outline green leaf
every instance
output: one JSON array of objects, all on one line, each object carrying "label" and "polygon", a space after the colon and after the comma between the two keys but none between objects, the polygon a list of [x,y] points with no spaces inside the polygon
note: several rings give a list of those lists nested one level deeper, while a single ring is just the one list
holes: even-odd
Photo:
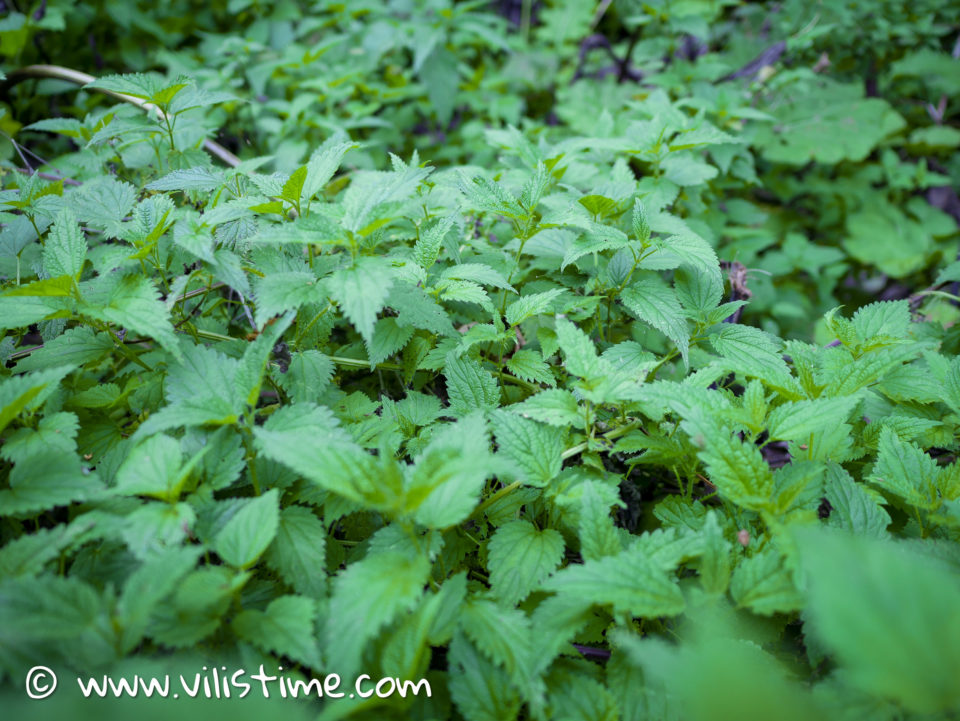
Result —
[{"label": "green leaf", "polygon": [[285,656],[313,668],[319,668],[321,664],[319,650],[314,631],[314,619],[316,615],[316,605],[313,600],[299,596],[288,595],[278,597],[271,601],[265,611],[245,610],[239,613],[233,621],[233,628],[239,637],[252,643],[263,650],[281,656]]},{"label": "green leaf", "polygon": [[451,319],[445,310],[421,288],[401,283],[393,283],[386,304],[397,311],[397,323],[402,326],[410,326],[428,331],[435,334],[445,336],[452,336],[456,335]]},{"label": "green leaf", "polygon": [[904,77],[915,77],[936,91],[950,95],[960,92],[960,83],[953,73],[956,68],[956,58],[946,52],[928,47],[922,47],[906,53],[901,58],[890,65],[891,76],[895,78]]},{"label": "green leaf", "polygon": [[927,228],[907,215],[896,205],[881,201],[871,201],[862,210],[850,214],[846,220],[846,229],[843,245],[849,255],[863,263],[874,267],[895,278],[903,278],[926,266],[928,255],[933,249],[932,238]]},{"label": "green leaf", "polygon": [[587,228],[586,233],[576,238],[569,246],[564,255],[561,265],[561,271],[582,257],[589,254],[607,251],[614,251],[629,246],[630,242],[625,233],[613,227],[587,221],[576,223]]},{"label": "green leaf", "polygon": [[456,103],[459,75],[457,57],[441,45],[437,45],[424,61],[420,68],[419,73],[420,78],[426,87],[429,100],[429,106],[436,114],[441,127],[446,126],[450,120]]},{"label": "green leaf", "polygon": [[413,250],[413,258],[425,269],[432,267],[437,260],[445,237],[454,224],[456,219],[455,215],[448,215],[438,219],[429,225],[420,229]]},{"label": "green leaf", "polygon": [[704,316],[719,305],[723,295],[723,285],[721,279],[714,274],[701,272],[688,266],[681,266],[675,272],[675,288],[678,300],[688,310]]},{"label": "green leaf", "polygon": [[[128,74],[103,76],[83,87],[94,88],[127,95],[145,100],[150,100],[167,88],[178,87],[169,84],[160,76],[156,74],[132,73]],[[185,87],[185,84],[180,84],[179,88]]]},{"label": "green leaf", "polygon": [[30,455],[17,463],[9,475],[9,489],[0,490],[0,514],[7,516],[34,515],[39,512],[98,497],[105,488],[97,475],[82,467],[77,456],[72,453],[47,453]]},{"label": "green leaf", "polygon": [[43,347],[20,360],[16,366],[16,373],[46,369],[67,364],[79,366],[97,361],[113,349],[115,345],[107,333],[98,333],[87,327],[80,326],[66,330],[63,334],[46,342]]},{"label": "green leaf", "polygon": [[519,202],[528,212],[532,213],[537,207],[552,178],[546,166],[542,161],[538,161],[534,172],[524,184],[520,192]]},{"label": "green leaf", "polygon": [[339,167],[345,154],[350,150],[359,146],[343,136],[335,134],[322,144],[311,156],[306,166],[307,170],[306,179],[301,190],[301,195],[304,200],[310,200],[325,187]]},{"label": "green leaf", "polygon": [[879,302],[860,307],[853,315],[852,322],[859,336],[863,341],[868,342],[881,338],[905,338],[909,335],[911,322],[909,303],[907,300]]},{"label": "green leaf", "polygon": [[720,330],[710,335],[710,341],[720,355],[731,361],[733,368],[743,375],[756,377],[769,382],[779,384],[789,384],[791,380],[789,370],[780,352],[781,345],[779,340],[759,329],[738,324],[724,324]]},{"label": "green leaf", "polygon": [[156,98],[154,102],[161,102],[169,99],[169,114],[178,115],[190,109],[199,108],[237,100],[236,96],[228,92],[210,91],[198,87],[191,82],[184,87],[175,86],[166,90]]},{"label": "green leaf", "polygon": [[632,616],[651,618],[681,614],[685,607],[683,595],[675,580],[659,569],[637,549],[629,549],[616,555],[569,566],[555,574],[543,584],[543,588],[579,601],[585,606],[593,604],[612,606],[615,613],[626,613]]},{"label": "green leaf", "polygon": [[482,414],[472,414],[452,424],[448,424],[436,431],[409,471],[404,490],[406,507],[420,525],[430,528],[446,528],[460,523],[467,519],[478,503],[485,480],[491,472],[491,455],[489,451],[489,437]]},{"label": "green leaf", "polygon": [[369,556],[351,564],[334,578],[328,613],[324,631],[324,651],[328,658],[336,659],[346,678],[358,671],[362,652],[367,643],[376,637],[382,628],[403,613],[412,610],[420,602],[430,569],[430,562],[423,556],[412,557],[398,552],[388,552]]},{"label": "green leaf", "polygon": [[253,566],[270,545],[277,534],[279,522],[279,494],[276,489],[272,489],[263,495],[248,501],[232,516],[215,537],[213,548],[224,561],[238,569],[244,569]]},{"label": "green leaf", "polygon": [[280,197],[295,205],[299,205],[305,181],[306,181],[308,171],[306,166],[301,166],[292,173],[284,184],[280,192]]},{"label": "green leaf", "polygon": [[144,495],[172,502],[177,500],[192,471],[202,459],[208,448],[203,449],[193,456],[187,463],[183,465],[180,443],[169,436],[158,434],[151,437],[132,450],[117,472],[116,489],[123,494]]},{"label": "green leaf", "polygon": [[774,486],[773,478],[770,468],[756,445],[743,442],[727,428],[713,425],[700,426],[692,420],[685,420],[683,424],[690,434],[694,444],[702,449],[698,455],[705,465],[711,483],[716,486],[722,496],[745,508],[758,510],[768,507]]},{"label": "green leaf", "polygon": [[123,630],[122,641],[124,651],[128,653],[141,643],[154,613],[158,610],[158,606],[176,589],[181,581],[196,565],[197,560],[202,554],[202,548],[196,547],[172,547],[149,558],[128,576],[117,604],[118,621]]},{"label": "green leaf", "polygon": [[0,380],[0,432],[24,410],[37,407],[55,391],[60,381],[76,368],[72,365],[63,365],[51,369],[30,374]]},{"label": "green leaf", "polygon": [[388,265],[381,258],[367,257],[360,257],[352,267],[336,271],[328,279],[329,291],[344,313],[367,343],[371,343],[377,314],[385,305],[393,279],[393,275]]},{"label": "green leaf", "polygon": [[265,556],[266,564],[278,573],[288,585],[302,595],[322,600],[326,593],[326,530],[321,522],[309,509],[298,506],[291,506],[281,510],[277,533]]},{"label": "green leaf", "polygon": [[64,276],[78,278],[83,267],[87,252],[87,244],[84,234],[72,213],[66,209],[60,213],[47,236],[43,252],[43,260],[44,268],[51,277]]},{"label": "green leaf", "polygon": [[459,632],[450,644],[448,659],[450,669],[449,686],[451,696],[458,710],[467,721],[514,721],[518,716],[522,701],[510,683],[506,672],[484,657],[463,634]]},{"label": "green leaf", "polygon": [[461,175],[459,186],[471,206],[478,210],[517,219],[525,217],[526,213],[513,196],[500,185],[481,175],[476,175],[469,181]]},{"label": "green leaf", "polygon": [[801,609],[803,600],[794,582],[792,572],[785,567],[781,555],[771,546],[763,551],[742,561],[734,571],[730,584],[730,593],[738,605],[759,614],[766,615],[795,611]]},{"label": "green leaf", "polygon": [[497,599],[506,606],[512,606],[523,600],[560,566],[564,552],[563,538],[558,531],[548,528],[541,531],[525,520],[515,520],[502,525],[491,537],[487,547],[491,586]]},{"label": "green leaf", "polygon": [[423,676],[431,654],[427,644],[435,646],[448,643],[455,630],[455,622],[466,593],[466,577],[463,572],[445,581],[438,591],[425,596],[415,612],[402,621],[399,629],[385,646],[379,659],[384,672],[402,678],[417,678]]},{"label": "green leaf", "polygon": [[510,326],[514,326],[533,316],[545,313],[551,306],[556,298],[564,293],[564,289],[552,289],[547,291],[523,296],[512,303],[506,308],[505,317]]},{"label": "green leaf", "polygon": [[137,189],[129,183],[122,182],[111,176],[100,176],[84,183],[73,197],[72,207],[77,217],[87,224],[104,230],[107,237],[112,238],[121,237],[124,219],[131,211],[137,198]]},{"label": "green leaf", "polygon": [[256,407],[259,401],[260,393],[268,362],[274,349],[285,331],[290,325],[295,314],[290,312],[268,325],[257,337],[254,341],[248,344],[238,364],[234,384],[232,389],[234,396],[250,407]]},{"label": "green leaf", "polygon": [[503,337],[494,324],[478,324],[472,326],[464,333],[455,353],[459,356],[463,356],[472,346],[496,342]]},{"label": "green leaf", "polygon": [[116,282],[108,285],[105,293],[86,296],[87,303],[80,306],[80,312],[97,319],[116,324],[124,328],[157,340],[163,348],[179,359],[181,354],[167,308],[160,300],[156,288],[148,278],[141,275],[128,275]]},{"label": "green leaf", "polygon": [[307,402],[314,402],[329,384],[335,369],[335,365],[332,360],[318,350],[307,350],[292,354],[287,371],[279,376],[280,385],[293,401],[302,403]]},{"label": "green leaf", "polygon": [[498,410],[491,415],[499,452],[506,455],[520,472],[520,476],[526,484],[538,487],[545,487],[561,471],[564,433],[557,428],[541,424],[505,410]]},{"label": "green leaf", "polygon": [[326,304],[326,293],[323,283],[312,274],[305,271],[271,273],[255,283],[255,299],[256,303],[255,318],[258,326],[262,326],[272,317],[288,310],[297,309],[304,305],[313,304]]},{"label": "green leaf", "polygon": [[611,504],[609,498],[599,490],[604,487],[595,481],[588,481],[577,486],[581,489],[577,529],[580,542],[580,553],[585,561],[597,560],[607,556],[617,555],[624,549],[614,526],[610,513]]},{"label": "green leaf", "polygon": [[645,245],[647,244],[651,236],[651,230],[649,222],[647,210],[643,202],[640,198],[636,198],[634,202],[632,217],[632,227],[635,238]]},{"label": "green leaf", "polygon": [[168,404],[148,417],[137,430],[134,438],[141,438],[166,429],[184,426],[215,425],[227,425],[235,423],[242,412],[245,400],[240,394],[237,378],[240,363],[235,358],[229,358],[209,347],[185,344],[179,363],[170,365],[164,385],[164,391]]},{"label": "green leaf", "polygon": [[165,645],[175,647],[194,647],[196,643],[213,633],[220,627],[221,619],[229,607],[234,595],[239,593],[249,578],[250,573],[238,573],[221,566],[204,566],[190,573],[180,582],[169,601],[157,607],[149,628],[149,635]]},{"label": "green leaf", "polygon": [[476,361],[470,358],[458,358],[454,355],[448,355],[444,371],[450,408],[454,415],[463,416],[475,410],[492,410],[498,408],[500,401],[500,388],[495,378]]},{"label": "green leaf", "polygon": [[[317,486],[364,507],[382,511],[399,510],[402,498],[402,480],[398,464],[390,457],[372,456],[355,443],[341,427],[329,409],[315,406],[310,403],[299,403],[282,409],[271,416],[264,425],[254,430],[255,445],[260,453],[292,469]],[[324,444],[315,443],[318,437],[324,438]]]},{"label": "green leaf", "polygon": [[639,280],[621,293],[621,298],[629,311],[637,318],[663,333],[675,344],[686,364],[688,360],[690,334],[683,309],[674,291],[661,282],[650,280]]},{"label": "green leaf", "polygon": [[505,608],[490,601],[474,600],[467,602],[461,610],[460,627],[482,653],[497,665],[504,669],[517,686],[525,686],[531,682],[536,659],[533,655],[531,625],[527,616],[519,609]]},{"label": "green leaf", "polygon": [[206,166],[198,166],[190,168],[174,170],[147,185],[145,189],[159,191],[185,191],[189,190],[212,191],[224,183],[225,179],[223,172]]},{"label": "green leaf", "polygon": [[80,523],[74,523],[69,525],[62,524],[50,529],[40,529],[7,542],[0,550],[0,577],[9,578],[20,576],[33,577],[40,573],[49,562],[58,557],[63,549],[92,524],[85,526]]},{"label": "green leaf", "polygon": [[731,561],[730,556],[731,544],[724,537],[723,530],[718,519],[718,515],[714,510],[707,513],[702,532],[704,542],[699,567],[699,572],[702,586],[707,593],[719,595],[726,592],[731,578]]},{"label": "green leaf", "polygon": [[825,497],[832,507],[827,521],[828,525],[865,536],[883,538],[887,536],[887,528],[891,522],[890,516],[882,506],[877,494],[869,492],[864,485],[856,482],[842,467],[835,463],[830,463],[827,470]]},{"label": "green leaf", "polygon": [[430,173],[432,169],[405,165],[390,172],[362,171],[354,173],[349,186],[342,197],[343,216],[342,227],[355,234],[365,236],[382,226],[386,220],[383,216],[397,202],[409,199],[416,191],[420,184]]},{"label": "green leaf", "polygon": [[937,482],[940,471],[935,460],[923,451],[915,444],[902,441],[892,429],[886,428],[881,432],[877,461],[870,479],[872,483],[895,494],[912,505],[928,510],[933,510],[940,505]]},{"label": "green leaf", "polygon": [[954,671],[960,662],[960,589],[954,569],[925,555],[911,551],[906,545],[811,529],[798,529],[796,537],[807,586],[808,612],[819,642],[835,654],[838,663],[855,686],[877,697],[890,699],[916,715],[944,713],[960,704],[960,693]]},{"label": "green leaf", "polygon": [[[36,578],[5,579],[0,585],[0,639],[6,652],[29,657],[31,646],[46,641],[63,642],[76,639],[94,646],[83,656],[103,650],[103,637],[98,634],[96,627],[105,608],[104,599],[91,585],[76,577],[47,575]],[[115,656],[109,652],[106,657],[101,656],[100,661],[115,660]]]},{"label": "green leaf", "polygon": [[860,397],[856,395],[833,398],[823,398],[785,403],[771,411],[767,423],[770,440],[787,440],[808,442],[813,434],[820,433],[833,428],[847,420],[850,414],[860,401]]},{"label": "green leaf", "polygon": [[586,334],[567,319],[559,316],[556,322],[556,331],[559,344],[565,355],[564,365],[568,372],[582,378],[589,378],[603,374],[603,367],[598,357],[594,344]]},{"label": "green leaf", "polygon": [[[60,276],[53,278],[42,279],[7,290],[4,294],[4,298],[21,297],[54,298],[68,296],[72,296],[75,290],[74,279],[68,276]],[[13,324],[29,325],[29,321],[25,324],[15,320],[5,320],[3,326],[12,328],[18,326]],[[20,300],[10,302],[11,310],[15,310],[16,304],[24,302]],[[58,306],[44,306],[55,308]]]},{"label": "green leaf", "polygon": [[395,317],[386,317],[378,320],[375,326],[372,339],[368,346],[368,353],[371,369],[402,349],[413,335],[414,329],[409,326],[400,326]]},{"label": "green leaf", "polygon": [[611,214],[617,207],[617,203],[614,199],[598,194],[591,194],[580,197],[577,202],[585,208],[593,217],[604,218]]},{"label": "green leaf", "polygon": [[509,410],[521,415],[553,426],[564,427],[570,426],[582,429],[586,426],[584,415],[575,396],[570,391],[559,389],[550,389],[534,394],[521,403],[509,406]]},{"label": "green leaf", "polygon": [[767,160],[801,166],[811,161],[830,164],[845,160],[861,161],[887,136],[901,129],[905,124],[904,120],[886,101],[879,98],[864,98],[862,87],[830,83],[806,92],[788,95],[776,108],[776,124],[759,124],[756,141]]},{"label": "green leaf", "polygon": [[544,361],[539,352],[521,349],[516,351],[506,362],[508,370],[515,376],[530,382],[547,384],[552,387],[556,385],[556,381],[548,365]]},{"label": "green leaf", "polygon": [[481,284],[509,290],[516,292],[503,275],[498,271],[487,265],[479,263],[468,263],[451,266],[441,273],[441,280],[462,280],[471,281]]}]

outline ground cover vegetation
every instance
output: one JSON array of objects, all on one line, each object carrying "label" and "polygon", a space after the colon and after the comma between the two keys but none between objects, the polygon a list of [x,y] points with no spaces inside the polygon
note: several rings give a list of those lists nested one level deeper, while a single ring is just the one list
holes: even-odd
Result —
[{"label": "ground cover vegetation", "polygon": [[[955,3],[574,0],[332,2],[3,0],[0,24],[0,373],[0,673],[11,709],[27,714],[102,714],[102,704],[78,701],[67,676],[282,667],[289,678],[428,678],[432,695],[281,701],[283,718],[458,719],[948,719],[960,711],[960,540],[958,239],[960,163],[960,44]],[[56,696],[27,704],[22,676],[37,663],[62,672]],[[183,716],[186,702],[137,699],[120,708],[142,718]],[[203,712],[263,719],[258,703],[218,701]]]}]

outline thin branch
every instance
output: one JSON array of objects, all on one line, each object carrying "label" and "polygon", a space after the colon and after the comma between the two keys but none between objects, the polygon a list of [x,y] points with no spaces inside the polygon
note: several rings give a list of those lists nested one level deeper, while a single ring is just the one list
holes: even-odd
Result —
[{"label": "thin branch", "polygon": [[234,291],[237,295],[239,299],[245,315],[253,331],[257,332],[258,329],[253,316],[242,294],[239,290],[234,289]]},{"label": "thin branch", "polygon": [[10,141],[21,160],[26,167],[26,172],[32,175],[35,171],[23,153],[19,144],[10,136],[3,133],[4,136]]},{"label": "thin branch", "polygon": [[29,170],[22,168],[10,168],[10,169],[24,174],[35,175],[43,179],[55,182],[58,181],[62,181],[65,185],[78,186],[82,185],[82,182],[67,177],[56,174]]},{"label": "thin branch", "polygon": [[599,5],[594,15],[590,25],[591,30],[597,26],[609,8],[612,3],[612,0],[602,0]]},{"label": "thin branch", "polygon": [[41,344],[36,346],[22,349],[15,351],[8,356],[8,360],[17,360],[27,356],[34,352],[43,348],[43,344]]},{"label": "thin branch", "polygon": [[585,657],[594,657],[604,659],[608,659],[612,656],[609,650],[592,647],[574,643],[572,644],[575,649]]},{"label": "thin branch", "polygon": [[626,78],[630,77],[630,64],[635,47],[640,37],[643,26],[638,24],[630,36],[627,49],[623,57],[619,63],[619,69],[617,75],[617,79],[618,83],[622,83]]},{"label": "thin branch", "polygon": [[201,295],[225,286],[225,284],[221,282],[217,282],[207,287],[196,289],[183,294],[174,299],[172,304],[174,305],[197,296]]},{"label": "thin branch", "polygon": [[[98,79],[91,75],[68,68],[54,65],[31,65],[11,71],[2,87],[9,87],[28,78],[43,78],[63,80],[82,86],[86,86]],[[118,100],[132,104],[148,112],[154,112],[160,120],[166,120],[166,115],[156,106],[142,99],[102,88],[95,87],[86,89],[99,91]],[[203,143],[203,148],[231,167],[237,167],[241,162],[239,158],[228,150],[214,141],[206,138]]]}]

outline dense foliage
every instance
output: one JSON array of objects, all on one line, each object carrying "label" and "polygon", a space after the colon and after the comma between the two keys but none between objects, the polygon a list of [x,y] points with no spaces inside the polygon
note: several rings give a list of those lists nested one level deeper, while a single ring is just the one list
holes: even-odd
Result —
[{"label": "dense foliage", "polygon": [[[960,53],[955,4],[945,0],[808,3],[403,0],[133,3],[128,0],[5,2],[0,25],[0,330],[0,671],[10,708],[23,715],[103,713],[93,700],[80,704],[72,676],[282,667],[290,678],[428,678],[432,696],[281,701],[283,718],[458,719],[947,719],[960,712],[960,362],[959,301]],[[57,696],[27,703],[22,677],[38,663],[62,674]],[[123,715],[182,715],[185,701],[137,699]],[[262,719],[258,703],[217,700],[213,712]]]}]

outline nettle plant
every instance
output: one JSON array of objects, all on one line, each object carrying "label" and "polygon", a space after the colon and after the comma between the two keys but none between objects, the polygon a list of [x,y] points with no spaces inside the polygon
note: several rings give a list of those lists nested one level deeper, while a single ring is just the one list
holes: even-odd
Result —
[{"label": "nettle plant", "polygon": [[[944,328],[914,319],[907,301],[873,303],[847,317],[837,308],[823,319],[834,340],[825,347],[777,337],[743,323],[713,248],[631,169],[632,150],[618,143],[533,144],[514,131],[490,136],[506,161],[500,173],[467,166],[435,170],[414,156],[383,171],[343,169],[357,144],[334,135],[290,174],[259,172],[267,158],[217,168],[203,153],[187,109],[206,97],[191,84],[124,75],[96,85],[159,106],[179,127],[115,109],[39,126],[85,140],[71,166],[87,170],[76,185],[20,173],[6,177],[2,237],[2,486],[0,490],[0,669],[15,680],[34,662],[93,673],[151,657],[175,667],[198,656],[235,667],[283,667],[290,675],[430,679],[432,697],[342,699],[323,708],[330,717],[510,719],[715,718],[718,704],[752,719],[850,713],[878,718],[947,717],[960,701],[958,546],[960,469],[954,459],[960,410],[960,360],[943,350]],[[704,172],[709,144],[730,138],[702,118],[676,120],[674,161],[649,160],[665,173]]]}]

